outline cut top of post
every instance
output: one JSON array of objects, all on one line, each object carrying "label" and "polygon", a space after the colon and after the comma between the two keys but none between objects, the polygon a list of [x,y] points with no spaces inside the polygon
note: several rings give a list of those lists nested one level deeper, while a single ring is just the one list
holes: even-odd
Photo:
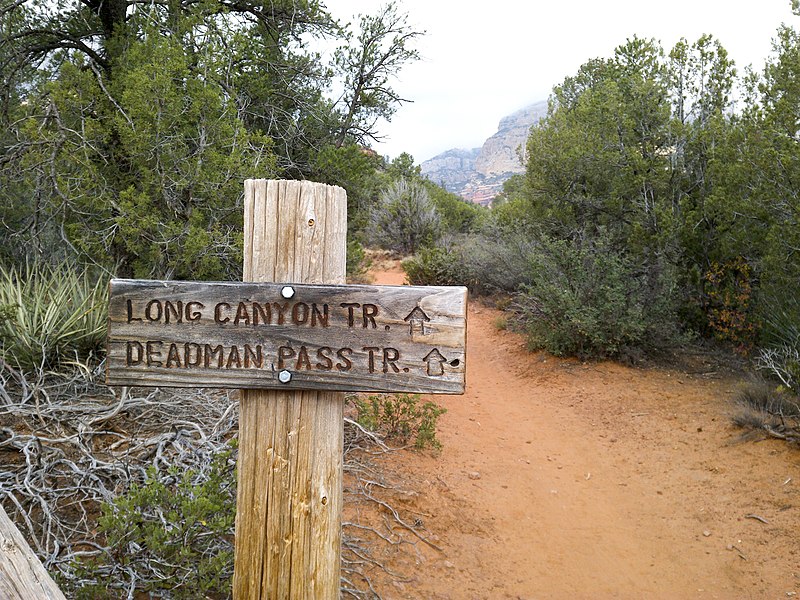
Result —
[{"label": "cut top of post", "polygon": [[244,281],[271,282],[279,281],[292,282],[340,284],[345,283],[347,212],[346,192],[341,188],[313,182],[266,180],[249,179],[245,181],[244,209],[245,241],[249,246],[244,253]]}]

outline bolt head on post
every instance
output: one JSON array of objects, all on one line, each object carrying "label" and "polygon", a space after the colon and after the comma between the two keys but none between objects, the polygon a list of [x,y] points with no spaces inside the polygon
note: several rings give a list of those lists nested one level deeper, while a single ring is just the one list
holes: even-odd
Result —
[{"label": "bolt head on post", "polygon": [[291,286],[284,286],[281,290],[281,294],[284,299],[290,299],[294,296],[295,292],[294,288]]}]

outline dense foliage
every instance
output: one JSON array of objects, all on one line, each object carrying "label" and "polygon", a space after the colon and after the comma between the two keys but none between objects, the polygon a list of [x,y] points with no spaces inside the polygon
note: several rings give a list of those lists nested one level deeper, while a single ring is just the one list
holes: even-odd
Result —
[{"label": "dense foliage", "polygon": [[[320,2],[308,0],[186,1],[143,3],[132,0],[114,0],[56,3],[23,0],[0,7],[0,71],[4,77],[0,97],[0,177],[3,199],[0,209],[0,261],[20,263],[31,257],[54,261],[69,257],[124,275],[190,279],[239,277],[241,260],[242,181],[249,177],[308,178],[344,186],[349,193],[353,235],[364,224],[371,200],[382,185],[383,161],[367,148],[380,118],[389,118],[402,99],[389,84],[401,66],[418,58],[412,42],[421,34],[408,26],[406,17],[392,1],[352,27],[340,25]],[[313,48],[331,49],[325,56]],[[332,88],[341,94],[330,98]]]},{"label": "dense foliage", "polygon": [[[624,357],[669,346],[694,335],[717,338],[741,353],[755,352],[755,364],[782,384],[745,400],[764,415],[768,430],[784,436],[785,418],[797,419],[800,388],[800,109],[800,33],[787,25],[777,31],[772,55],[762,73],[738,73],[723,46],[711,36],[680,42],[667,53],[654,41],[633,37],[608,57],[590,60],[553,90],[548,116],[530,131],[525,174],[510,179],[490,212],[465,202],[423,178],[407,153],[389,163],[369,148],[380,119],[388,119],[403,100],[389,83],[401,67],[416,58],[415,32],[392,1],[352,26],[342,26],[318,0],[82,0],[78,1],[16,0],[0,5],[0,381],[7,406],[17,392],[19,415],[36,418],[50,442],[69,439],[80,460],[12,434],[7,444],[25,455],[25,464],[70,470],[77,483],[58,490],[72,494],[93,480],[91,503],[106,499],[96,530],[103,543],[68,566],[69,572],[88,572],[82,597],[117,597],[123,588],[157,596],[227,595],[229,587],[234,488],[231,454],[222,452],[203,472],[185,467],[129,473],[134,450],[157,467],[167,443],[183,458],[200,455],[154,433],[124,451],[128,487],[98,477],[99,470],[117,471],[116,462],[91,463],[91,476],[83,477],[83,445],[99,435],[122,435],[106,421],[131,411],[131,424],[158,403],[121,395],[117,409],[85,421],[70,402],[52,402],[46,387],[29,387],[27,378],[43,383],[52,371],[91,373],[103,347],[106,273],[141,277],[239,279],[241,272],[242,180],[249,177],[308,178],[345,187],[349,206],[348,271],[363,267],[363,244],[375,243],[411,257],[404,264],[412,284],[467,284],[473,291],[504,293],[533,347],[585,357]],[[362,398],[356,405],[359,423],[421,447],[439,447],[434,432],[442,409],[413,395]],[[30,514],[52,516],[40,494]],[[58,381],[64,389],[87,390],[88,384]],[[63,434],[67,419],[77,419],[72,435]],[[25,474],[24,488],[39,494]],[[212,429],[230,416],[227,408]],[[327,57],[313,48],[333,48]]]},{"label": "dense foliage", "polygon": [[773,51],[761,75],[748,69],[742,78],[720,42],[706,34],[693,43],[682,40],[666,53],[656,41],[633,37],[617,48],[612,57],[590,60],[553,90],[548,116],[532,128],[525,155],[529,157],[524,175],[510,179],[494,204],[490,219],[482,219],[466,238],[421,253],[406,265],[412,280],[426,283],[459,281],[475,288],[516,293],[515,305],[533,345],[555,352],[591,356],[619,356],[627,351],[664,347],[693,335],[717,338],[743,354],[759,348],[763,367],[774,371],[782,363],[784,379],[795,381],[791,372],[800,351],[798,296],[800,290],[799,227],[800,199],[793,183],[800,177],[799,114],[800,33],[785,25],[778,30]]},{"label": "dense foliage", "polygon": [[81,562],[75,566],[79,574],[85,571],[98,582],[84,586],[75,596],[82,599],[117,598],[135,591],[154,597],[189,599],[200,597],[229,598],[233,571],[233,537],[236,503],[235,458],[230,447],[213,457],[207,472],[185,471],[160,474],[151,466],[141,484],[134,484],[124,493],[102,506],[102,514],[98,520],[98,530],[108,545],[108,552]]}]

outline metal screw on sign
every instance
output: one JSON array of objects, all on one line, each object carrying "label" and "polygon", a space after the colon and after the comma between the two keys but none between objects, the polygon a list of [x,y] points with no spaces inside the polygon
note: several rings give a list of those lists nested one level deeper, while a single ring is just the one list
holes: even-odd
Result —
[{"label": "metal screw on sign", "polygon": [[294,296],[295,292],[294,288],[291,286],[284,286],[281,290],[281,294],[283,298],[288,299],[292,298]]},{"label": "metal screw on sign", "polygon": [[287,370],[283,370],[278,374],[278,378],[280,382],[285,384],[290,382],[292,378],[292,374]]}]

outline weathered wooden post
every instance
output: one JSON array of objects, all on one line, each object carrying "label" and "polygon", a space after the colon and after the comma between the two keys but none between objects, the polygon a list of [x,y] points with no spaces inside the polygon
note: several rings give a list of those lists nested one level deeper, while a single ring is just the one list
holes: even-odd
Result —
[{"label": "weathered wooden post", "polygon": [[[342,492],[343,393],[324,391],[243,390],[241,399],[239,434],[240,440],[236,529],[234,597],[241,600],[278,598],[339,598]],[[245,181],[244,274],[245,281],[326,284],[345,283],[346,258],[347,204],[344,189],[309,182],[251,180]]]},{"label": "weathered wooden post", "polygon": [[3,508],[0,505],[0,598],[7,600],[65,600],[65,597],[52,579]]},{"label": "weathered wooden post", "polygon": [[339,391],[361,391],[460,394],[465,387],[466,289],[462,287],[345,285],[346,197],[342,189],[309,182],[249,180],[245,184],[244,283],[113,280],[110,286],[107,384],[113,385],[223,387],[242,388],[239,457],[234,586],[235,600],[333,599],[339,595],[342,489],[343,398]]}]

